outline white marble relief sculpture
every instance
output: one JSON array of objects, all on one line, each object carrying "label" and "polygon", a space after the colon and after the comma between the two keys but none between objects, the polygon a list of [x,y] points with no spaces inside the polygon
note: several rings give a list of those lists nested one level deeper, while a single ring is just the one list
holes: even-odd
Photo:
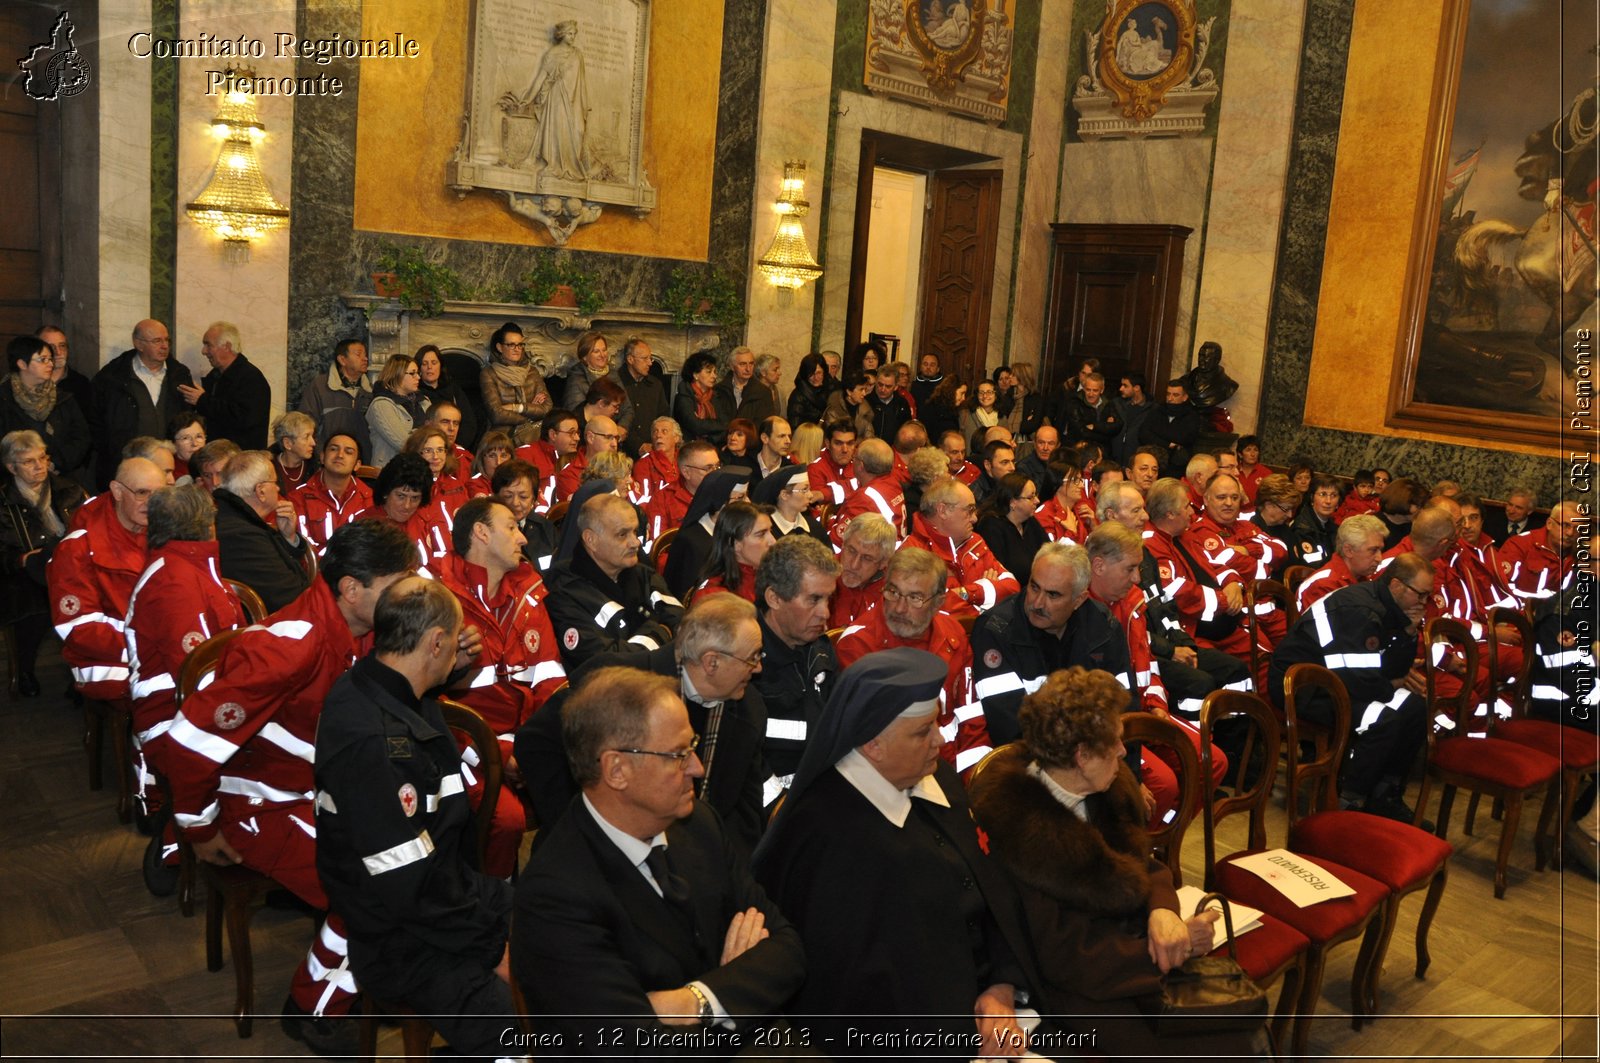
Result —
[{"label": "white marble relief sculpture", "polygon": [[1106,14],[1098,30],[1084,32],[1084,73],[1078,80],[1071,103],[1078,116],[1077,132],[1083,140],[1197,135],[1205,129],[1206,110],[1220,92],[1214,72],[1204,66],[1216,17],[1197,23],[1193,0],[1107,0]]},{"label": "white marble relief sculpture", "polygon": [[478,189],[505,196],[508,209],[541,227],[558,246],[566,243],[575,230],[600,218],[606,207],[622,208],[644,217],[656,207],[656,193],[642,164],[649,29],[649,0],[475,0],[463,136],[447,169],[449,186],[462,197]]}]

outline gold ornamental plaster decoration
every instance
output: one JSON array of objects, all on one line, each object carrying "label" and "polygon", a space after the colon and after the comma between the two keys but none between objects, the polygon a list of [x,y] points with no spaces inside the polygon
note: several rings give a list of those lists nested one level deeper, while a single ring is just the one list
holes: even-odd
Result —
[{"label": "gold ornamental plaster decoration", "polygon": [[1098,31],[1085,31],[1085,74],[1079,78],[1071,103],[1078,115],[1078,134],[1084,140],[1196,135],[1204,130],[1206,109],[1219,93],[1214,72],[1204,67],[1215,17],[1198,24],[1192,0],[1107,0],[1106,15]]},{"label": "gold ornamental plaster decoration", "polygon": [[869,7],[864,85],[871,92],[998,123],[1006,118],[1011,66],[1013,24],[1005,9],[1007,0],[871,0]]}]

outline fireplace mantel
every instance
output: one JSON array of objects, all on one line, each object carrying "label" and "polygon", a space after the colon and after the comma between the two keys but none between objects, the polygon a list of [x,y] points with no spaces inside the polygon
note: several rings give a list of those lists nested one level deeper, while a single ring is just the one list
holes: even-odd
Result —
[{"label": "fireplace mantel", "polygon": [[346,306],[363,311],[368,318],[370,371],[374,375],[393,354],[413,354],[419,346],[431,343],[446,352],[462,352],[487,362],[489,338],[503,324],[511,320],[521,326],[534,365],[542,375],[564,374],[575,361],[575,344],[581,333],[594,328],[604,333],[614,355],[626,339],[636,336],[645,340],[669,374],[676,374],[690,354],[717,348],[721,341],[718,325],[705,323],[675,326],[669,313],[652,310],[609,306],[588,317],[573,308],[490,302],[446,301],[440,315],[427,318],[402,306],[397,300],[359,293],[346,293],[341,297]]}]

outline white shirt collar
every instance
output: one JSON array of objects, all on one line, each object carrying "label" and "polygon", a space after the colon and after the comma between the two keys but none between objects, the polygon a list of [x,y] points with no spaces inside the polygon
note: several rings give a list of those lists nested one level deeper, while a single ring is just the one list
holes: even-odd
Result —
[{"label": "white shirt collar", "polygon": [[926,776],[908,790],[897,789],[857,750],[852,749],[835,765],[835,769],[889,821],[897,827],[903,827],[911,809],[911,797],[918,797],[946,808],[950,807],[949,799],[932,775]]},{"label": "white shirt collar", "polygon": [[789,522],[779,511],[775,511],[769,516],[775,528],[785,535],[796,529],[806,530],[803,521]]},{"label": "white shirt collar", "polygon": [[690,701],[708,708],[714,708],[722,704],[721,700],[713,701],[705,698],[695,687],[685,668],[680,674],[681,682],[681,690],[685,700]]},{"label": "white shirt collar", "polygon": [[1066,789],[1052,777],[1035,761],[1031,761],[1026,769],[1029,774],[1040,781],[1054,798],[1081,820],[1087,821],[1086,796],[1076,794]]},{"label": "white shirt collar", "polygon": [[630,835],[611,824],[595,807],[586,794],[582,794],[582,799],[585,807],[608,839],[622,852],[625,857],[654,884],[654,879],[645,865],[645,860],[655,845],[667,845],[666,834],[660,832],[648,842]]}]

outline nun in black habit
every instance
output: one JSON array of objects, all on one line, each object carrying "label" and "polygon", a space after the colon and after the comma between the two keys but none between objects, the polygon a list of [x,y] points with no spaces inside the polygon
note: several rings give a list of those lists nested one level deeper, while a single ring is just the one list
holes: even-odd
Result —
[{"label": "nun in black habit", "polygon": [[807,746],[788,794],[755,855],[756,877],[802,935],[808,960],[807,980],[789,1009],[797,1027],[815,1031],[816,1043],[836,1059],[884,1055],[930,1059],[1021,1056],[1026,1042],[1015,1016],[1034,971],[1018,900],[1004,875],[985,854],[959,778],[939,756],[938,697],[947,673],[945,662],[924,651],[900,648],[869,654],[843,672]]},{"label": "nun in black habit", "polygon": [[729,466],[708,474],[696,491],[676,536],[668,548],[667,558],[661,574],[672,595],[686,601],[689,594],[705,576],[704,569],[712,548],[712,532],[717,514],[733,498],[736,491],[746,491],[750,476],[750,469],[740,466]]},{"label": "nun in black habit", "polygon": [[808,512],[812,497],[808,468],[802,465],[787,464],[757,481],[751,491],[751,501],[772,507],[772,533],[775,540],[793,534],[809,534],[831,549],[833,545],[821,523]]}]

